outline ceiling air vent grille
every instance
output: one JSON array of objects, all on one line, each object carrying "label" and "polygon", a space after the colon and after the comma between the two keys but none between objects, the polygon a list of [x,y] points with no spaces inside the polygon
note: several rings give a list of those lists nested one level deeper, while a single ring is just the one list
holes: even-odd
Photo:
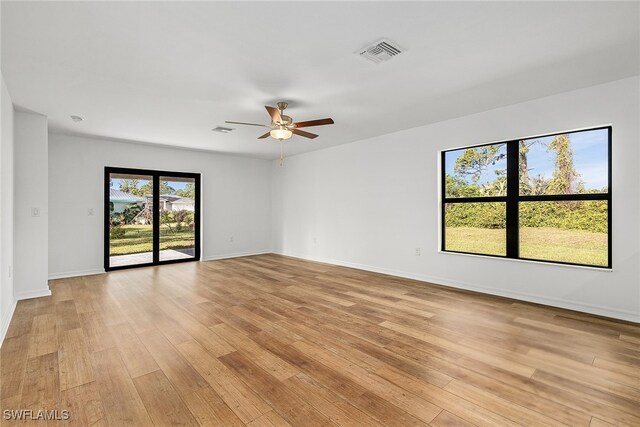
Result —
[{"label": "ceiling air vent grille", "polygon": [[377,64],[391,59],[405,50],[395,43],[387,39],[383,38],[356,52],[361,57]]},{"label": "ceiling air vent grille", "polygon": [[212,129],[212,131],[222,133],[229,133],[233,131],[233,128],[218,126],[217,127]]}]

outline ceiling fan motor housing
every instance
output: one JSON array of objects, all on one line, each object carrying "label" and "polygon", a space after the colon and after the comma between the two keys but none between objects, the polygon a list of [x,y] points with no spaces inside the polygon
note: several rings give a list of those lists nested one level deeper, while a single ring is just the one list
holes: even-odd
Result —
[{"label": "ceiling fan motor housing", "polygon": [[288,126],[292,125],[293,122],[291,117],[286,115],[281,115],[281,117],[282,121],[281,121],[283,125]]}]

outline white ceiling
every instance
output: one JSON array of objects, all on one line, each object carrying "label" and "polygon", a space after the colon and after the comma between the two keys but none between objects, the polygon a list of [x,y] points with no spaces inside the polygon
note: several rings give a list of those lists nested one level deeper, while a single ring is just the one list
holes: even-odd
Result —
[{"label": "white ceiling", "polygon": [[[313,141],[295,136],[284,144],[288,155],[324,148],[608,81],[640,74],[640,11],[638,2],[253,2],[2,2],[2,72],[16,106],[47,115],[52,132],[92,135],[271,158],[279,156],[279,143],[273,139],[257,140],[262,128],[234,126],[232,134],[217,134],[210,130],[228,120],[269,123],[264,107],[280,100],[290,101],[289,114],[297,121],[333,116],[336,125],[313,128],[321,136]],[[389,38],[408,50],[387,63],[373,65],[353,54],[356,50],[381,37]],[[68,115],[82,115],[85,121],[74,124]]]}]

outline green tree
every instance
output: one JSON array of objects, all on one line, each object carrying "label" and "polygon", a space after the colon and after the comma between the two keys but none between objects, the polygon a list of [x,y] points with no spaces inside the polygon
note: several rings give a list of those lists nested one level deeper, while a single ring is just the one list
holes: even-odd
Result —
[{"label": "green tree", "polygon": [[578,180],[579,174],[576,172],[573,161],[573,152],[571,146],[571,141],[567,135],[563,134],[555,137],[548,147],[552,150],[556,152],[555,167],[551,181],[548,188],[549,194],[572,194],[581,186]]},{"label": "green tree", "polygon": [[173,233],[173,229],[171,225],[174,221],[174,217],[172,212],[167,210],[164,210],[160,212],[160,223],[167,226],[169,230],[169,232]]},{"label": "green tree", "polygon": [[165,195],[172,195],[176,194],[176,190],[172,187],[165,181],[160,181],[160,194]]},{"label": "green tree", "polygon": [[545,179],[542,175],[538,175],[531,178],[529,183],[528,190],[530,195],[542,195],[547,194],[547,191],[550,184],[550,180]]},{"label": "green tree", "polygon": [[147,196],[148,194],[150,197],[151,193],[152,192],[147,192],[147,190],[150,186],[152,184],[146,184],[142,186],[141,186],[137,193],[138,196],[143,197]]},{"label": "green tree", "polygon": [[[535,184],[534,179],[530,178],[529,173],[528,160],[527,155],[533,145],[540,144],[542,143],[538,140],[519,140],[519,179],[520,195],[531,195]],[[537,184],[541,184],[538,181]]]},{"label": "green tree", "polygon": [[125,223],[130,225],[142,210],[143,209],[140,205],[136,204],[130,204],[124,209],[123,214],[125,219]]},{"label": "green tree", "polygon": [[151,196],[153,193],[153,185],[152,181],[148,181],[140,187],[141,196]]},{"label": "green tree", "polygon": [[[172,187],[165,181],[160,180],[160,195],[171,195],[176,194],[176,190]],[[140,187],[141,195],[145,195],[149,196],[153,194],[153,182],[148,180],[145,184]]]},{"label": "green tree", "polygon": [[481,190],[479,184],[469,184],[462,178],[458,176],[453,176],[447,173],[445,178],[446,180],[446,185],[445,185],[447,197],[473,197],[481,195]]},{"label": "green tree", "polygon": [[507,185],[506,170],[496,170],[496,179],[493,181],[482,185],[481,190],[482,195],[493,196],[506,196],[507,192]]},{"label": "green tree", "polygon": [[139,179],[122,179],[120,183],[120,190],[126,193],[136,195],[140,195],[140,188],[138,188],[139,183]]},{"label": "green tree", "polygon": [[456,174],[464,176],[471,176],[474,183],[477,183],[483,172],[487,170],[490,166],[494,165],[500,160],[506,157],[506,153],[500,153],[501,145],[491,145],[487,146],[466,149],[462,155],[455,160],[454,170]]},{"label": "green tree", "polygon": [[192,199],[195,199],[195,187],[194,183],[188,183],[185,187],[185,189],[180,189],[175,192],[176,195]]}]

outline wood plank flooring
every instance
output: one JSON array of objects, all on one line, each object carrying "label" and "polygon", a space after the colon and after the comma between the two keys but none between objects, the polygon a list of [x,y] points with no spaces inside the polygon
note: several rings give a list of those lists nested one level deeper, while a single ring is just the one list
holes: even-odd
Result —
[{"label": "wood plank flooring", "polygon": [[13,425],[4,418],[4,410],[69,410],[68,421],[34,421],[33,425],[105,425],[304,426],[327,425],[362,426],[559,426],[640,426],[640,325],[345,268],[315,263],[274,255],[262,255],[210,262],[178,264],[51,281],[52,297],[20,301],[0,352],[1,377],[0,394],[3,424]]}]

